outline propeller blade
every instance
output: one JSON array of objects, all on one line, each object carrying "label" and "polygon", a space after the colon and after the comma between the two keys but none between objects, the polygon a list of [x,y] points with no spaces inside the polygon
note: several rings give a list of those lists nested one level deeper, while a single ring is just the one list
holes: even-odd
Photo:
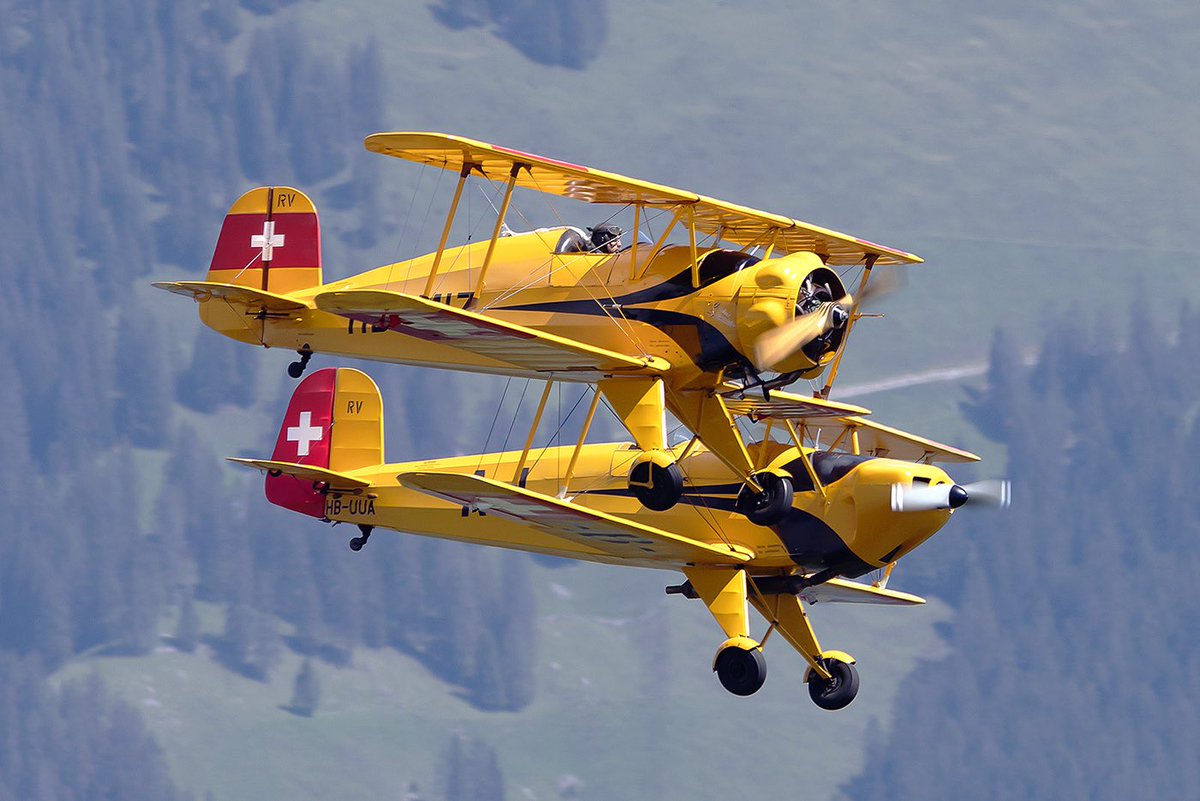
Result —
[{"label": "propeller blade", "polygon": [[849,314],[844,307],[836,303],[824,303],[817,309],[809,313],[798,317],[776,328],[761,335],[755,343],[755,367],[760,370],[767,370],[784,361],[814,340],[831,330],[845,324]]},{"label": "propeller blade", "polygon": [[972,504],[1000,508],[1007,508],[1011,502],[1011,485],[1008,480],[992,479],[962,485],[968,496],[968,502]]},{"label": "propeller blade", "polygon": [[891,507],[893,512],[914,512],[956,509],[965,505],[985,506],[995,508],[1004,508],[1009,505],[1011,498],[1010,482],[1006,480],[986,480],[965,485],[943,484],[934,486],[924,485],[909,487],[899,484],[891,485]]}]

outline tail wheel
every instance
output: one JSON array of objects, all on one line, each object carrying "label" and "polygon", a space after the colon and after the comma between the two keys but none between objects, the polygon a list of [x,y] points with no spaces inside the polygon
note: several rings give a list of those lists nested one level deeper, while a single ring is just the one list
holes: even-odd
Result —
[{"label": "tail wheel", "polygon": [[741,696],[749,696],[761,688],[766,678],[766,665],[765,658],[760,648],[745,649],[731,646],[720,651],[715,660],[714,669],[723,687],[731,693]]},{"label": "tail wheel", "polygon": [[859,679],[857,669],[853,664],[835,659],[827,658],[820,660],[821,665],[831,674],[829,679],[823,679],[814,673],[810,675],[808,681],[810,696],[816,705],[825,710],[837,710],[848,706],[856,697],[859,686]]},{"label": "tail wheel", "polygon": [[656,511],[665,511],[673,507],[682,496],[684,477],[678,464],[673,463],[665,468],[647,460],[635,465],[630,472],[629,481],[630,489],[644,507]]},{"label": "tail wheel", "polygon": [[752,522],[758,525],[768,526],[780,522],[791,509],[794,493],[793,486],[789,478],[770,472],[763,472],[754,476],[755,482],[762,487],[763,492],[756,492],[749,485],[743,486],[737,497],[736,505],[738,510]]}]

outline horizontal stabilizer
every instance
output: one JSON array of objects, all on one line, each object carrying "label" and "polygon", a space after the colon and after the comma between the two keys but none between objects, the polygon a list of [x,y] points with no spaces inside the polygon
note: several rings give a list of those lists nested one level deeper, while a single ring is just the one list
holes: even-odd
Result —
[{"label": "horizontal stabilizer", "polygon": [[318,294],[314,300],[320,310],[361,322],[383,327],[427,341],[436,342],[537,372],[594,372],[600,374],[658,373],[669,367],[665,361],[656,357],[636,358],[544,332],[453,307],[417,296],[381,290],[343,290]]},{"label": "horizontal stabilizer", "polygon": [[305,480],[328,485],[329,489],[346,491],[363,489],[371,486],[370,482],[341,473],[312,465],[304,465],[288,462],[227,457],[228,461],[262,471],[271,475],[286,475]]},{"label": "horizontal stabilizer", "polygon": [[200,303],[215,299],[243,307],[255,312],[266,312],[272,314],[285,314],[309,308],[304,304],[284,296],[253,288],[224,283],[201,281],[181,281],[177,282],[154,282],[152,286],[177,294],[190,297]]},{"label": "horizontal stabilizer", "polygon": [[906,606],[925,604],[925,600],[919,596],[842,579],[835,578],[821,584],[806,588],[799,594],[800,598],[809,603],[847,603]]},{"label": "horizontal stabilizer", "polygon": [[414,472],[401,474],[397,478],[402,485],[449,502],[517,521],[550,535],[620,558],[638,560],[651,558],[679,564],[736,565],[752,559],[752,552],[722,544],[711,545],[535,492],[479,476],[447,473]]}]

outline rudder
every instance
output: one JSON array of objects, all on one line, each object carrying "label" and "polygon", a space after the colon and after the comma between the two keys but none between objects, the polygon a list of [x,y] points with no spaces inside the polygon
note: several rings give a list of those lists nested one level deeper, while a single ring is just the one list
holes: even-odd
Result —
[{"label": "rudder", "polygon": [[254,188],[235,201],[224,219],[207,276],[207,281],[245,286],[280,294],[284,294],[322,284],[319,220],[315,206],[303,192],[292,187],[276,186]]},{"label": "rudder", "polygon": [[[363,372],[349,368],[326,368],[312,373],[299,384],[293,394],[279,431],[272,460],[323,468],[343,473],[382,464],[384,460],[383,441],[382,398],[373,380]],[[271,503],[318,518],[324,518],[325,496],[309,481],[286,475],[267,475],[266,496]]]}]

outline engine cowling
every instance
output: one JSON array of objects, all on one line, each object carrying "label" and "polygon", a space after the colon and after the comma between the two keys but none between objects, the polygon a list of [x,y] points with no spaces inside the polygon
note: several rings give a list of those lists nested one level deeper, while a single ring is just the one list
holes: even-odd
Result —
[{"label": "engine cowling", "polygon": [[[761,372],[799,373],[801,377],[810,378],[819,374],[832,358],[841,342],[849,314],[836,301],[845,297],[845,289],[837,273],[827,267],[814,252],[794,252],[783,257],[758,263],[741,286],[736,299],[736,323],[739,348]],[[758,358],[765,338],[799,318],[803,317],[811,324],[804,346],[774,357],[769,355],[765,363]]]}]

